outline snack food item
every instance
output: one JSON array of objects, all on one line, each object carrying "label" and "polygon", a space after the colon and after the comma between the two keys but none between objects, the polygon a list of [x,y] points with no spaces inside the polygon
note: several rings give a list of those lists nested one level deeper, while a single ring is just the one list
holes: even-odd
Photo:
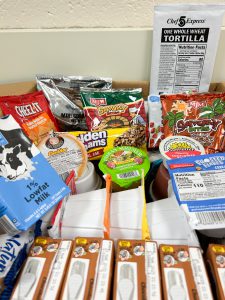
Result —
[{"label": "snack food item", "polygon": [[211,281],[216,292],[217,299],[219,300],[223,300],[225,297],[225,247],[224,245],[214,244],[209,244],[206,255],[206,262],[209,269],[209,273],[211,276]]},{"label": "snack food item", "polygon": [[63,174],[72,170],[74,170],[76,179],[82,176],[82,175],[86,169],[87,165],[87,153],[85,148],[83,144],[79,139],[74,136],[70,134],[64,133],[57,133],[52,131],[43,139],[41,141],[38,145],[38,147],[41,152],[56,171],[59,175]]},{"label": "snack food item", "polygon": [[100,159],[105,152],[114,147],[121,146],[133,146],[141,149],[146,151],[146,130],[145,126],[136,125],[131,127],[105,129],[105,130],[90,132],[92,131],[78,131],[70,132],[70,134],[77,137],[84,145],[88,153],[89,160],[96,160]]},{"label": "snack food item", "polygon": [[148,102],[149,130],[149,140],[148,147],[151,149],[158,148],[161,141],[162,140],[163,140],[165,136],[164,136],[162,120],[162,107],[159,95],[152,95],[148,96]]},{"label": "snack food item", "polygon": [[189,247],[185,245],[160,245],[159,249],[161,269],[163,290],[164,299],[174,299],[207,300],[213,300],[213,298],[208,278],[203,260],[200,249],[195,247]]},{"label": "snack food item", "polygon": [[127,299],[139,299],[158,300],[162,299],[161,290],[161,284],[159,268],[157,244],[153,241],[133,240],[118,240],[117,243],[116,260],[116,264],[114,278],[114,287],[113,298],[114,300]]},{"label": "snack food item", "polygon": [[53,168],[49,164],[34,144],[29,140],[13,117],[10,115],[0,119],[0,224],[8,233],[13,234],[18,231],[25,231],[30,227],[45,214],[64,197],[71,191],[60,178]]},{"label": "snack food item", "polygon": [[150,162],[147,154],[141,150],[137,148],[128,146],[122,146],[120,147],[116,147],[106,152],[102,157],[100,161],[99,166],[100,170],[105,174],[109,174],[112,176],[113,188],[115,190],[125,189],[130,188],[134,188],[140,185],[140,182],[142,174],[142,170],[144,170],[144,175],[146,175],[149,170],[150,166]]},{"label": "snack food item", "polygon": [[[48,237],[37,237],[34,242],[30,250],[29,254],[22,271],[18,279],[13,291],[11,299],[13,300],[24,299],[29,299],[36,300],[41,299],[52,300],[57,299],[57,294],[59,294],[61,285],[67,262],[69,257],[72,244],[72,241],[64,241],[60,239],[52,239]],[[56,265],[59,267],[56,273]],[[58,259],[58,262],[55,260]]]},{"label": "snack food item", "polygon": [[207,92],[210,84],[216,53],[225,6],[217,4],[213,5],[207,4],[182,4],[178,3],[174,4],[159,5],[154,7],[154,25],[153,40],[150,94],[175,93],[194,89],[199,92]]},{"label": "snack food item", "polygon": [[0,107],[4,115],[11,114],[20,125],[30,139],[36,144],[38,144],[40,140],[46,136],[51,129],[55,131],[59,130],[54,117],[52,114],[47,101],[42,91],[16,96],[6,96],[0,97]]},{"label": "snack food item", "polygon": [[214,153],[216,154],[211,154],[196,156],[185,157],[180,159],[168,160],[167,163],[174,190],[178,203],[183,209],[188,219],[188,221],[192,229],[202,230],[206,230],[210,232],[210,230],[217,231],[217,236],[219,236],[219,232],[224,237],[225,215],[225,201],[224,197],[225,191],[225,153]]},{"label": "snack food item", "polygon": [[167,166],[166,161],[170,159],[183,158],[181,157],[192,156],[202,155],[206,153],[205,152],[204,148],[201,143],[191,138],[184,136],[172,136],[164,139],[160,144],[159,149],[161,154],[163,158],[163,163],[166,168],[167,168]]},{"label": "snack food item", "polygon": [[38,88],[42,89],[50,103],[51,110],[58,121],[60,126],[60,129],[65,131],[72,130],[87,130],[86,122],[83,111],[83,107],[80,95],[80,89],[85,87],[90,89],[90,90],[98,88],[101,89],[107,89],[111,88],[112,84],[112,79],[108,78],[89,76],[67,76],[37,75],[37,84]]},{"label": "snack food item", "polygon": [[98,238],[79,237],[75,239],[70,261],[60,297],[61,300],[74,299],[88,299],[101,300],[110,299],[110,292],[112,275],[113,253],[113,242],[110,240],[105,240]]},{"label": "snack food item", "polygon": [[190,137],[198,141],[204,146],[206,153],[212,153],[220,151],[224,151],[224,128],[223,115],[225,111],[225,93],[204,93],[202,94],[197,94],[189,95],[185,94],[167,95],[161,95],[163,121],[164,125],[164,131],[165,137],[176,135],[180,135]]},{"label": "snack food item", "polygon": [[142,96],[142,89],[138,89],[104,90],[106,91],[98,90],[92,91],[87,89],[81,90],[81,96],[84,108],[84,112],[86,119],[88,130],[103,130],[111,128],[126,127],[133,125],[139,125],[146,126],[146,116],[143,97]]}]

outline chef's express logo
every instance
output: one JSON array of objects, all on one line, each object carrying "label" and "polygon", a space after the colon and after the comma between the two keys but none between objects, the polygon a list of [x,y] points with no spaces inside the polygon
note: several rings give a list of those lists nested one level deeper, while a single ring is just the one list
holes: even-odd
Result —
[{"label": "chef's express logo", "polygon": [[201,24],[205,23],[205,19],[194,19],[188,18],[185,16],[181,16],[181,17],[176,19],[170,18],[167,20],[167,24],[170,24],[179,25],[177,26],[182,27],[186,25],[187,24],[195,25],[197,24]]}]

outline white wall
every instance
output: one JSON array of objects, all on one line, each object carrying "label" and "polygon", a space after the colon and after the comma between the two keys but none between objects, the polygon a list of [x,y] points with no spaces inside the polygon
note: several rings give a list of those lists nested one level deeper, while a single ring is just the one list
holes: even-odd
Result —
[{"label": "white wall", "polygon": [[[169,2],[165,0],[72,0],[60,0],[56,1],[48,0],[0,0],[0,83],[31,80],[39,73],[47,73],[71,75],[93,75],[110,76],[115,80],[149,80],[150,76],[152,41],[153,9],[155,4]],[[225,80],[225,28],[223,28],[217,53],[212,81],[216,82]],[[216,3],[225,3],[225,0],[217,0]],[[171,2],[189,2],[187,1],[175,0]],[[209,3],[216,2],[206,0],[201,2]],[[198,0],[190,0],[198,4]]]},{"label": "white wall", "polygon": [[[184,0],[175,0],[171,1],[165,0],[84,0],[59,0],[55,1],[51,0],[0,0],[0,29],[23,29],[70,28],[141,28],[152,27],[153,23],[153,12],[155,4],[172,2],[181,3],[187,3],[191,1]],[[214,1],[204,0],[200,1],[196,0],[191,0],[192,3],[225,3],[225,0],[218,0]]]}]

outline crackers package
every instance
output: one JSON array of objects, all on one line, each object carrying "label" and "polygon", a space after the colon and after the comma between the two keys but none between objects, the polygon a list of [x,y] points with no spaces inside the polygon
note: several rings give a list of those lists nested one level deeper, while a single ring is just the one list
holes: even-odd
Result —
[{"label": "crackers package", "polygon": [[36,144],[44,137],[45,137],[50,130],[58,131],[58,127],[49,107],[48,102],[45,97],[42,91],[16,96],[6,96],[0,97],[0,108],[5,116],[6,115],[11,114],[20,125],[23,130],[32,141]]}]

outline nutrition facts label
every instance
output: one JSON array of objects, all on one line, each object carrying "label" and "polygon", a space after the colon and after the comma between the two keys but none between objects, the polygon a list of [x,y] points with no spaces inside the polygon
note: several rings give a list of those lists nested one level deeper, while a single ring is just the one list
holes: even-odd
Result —
[{"label": "nutrition facts label", "polygon": [[207,44],[184,44],[162,43],[160,49],[159,74],[158,84],[157,88],[159,91],[168,92],[174,93],[182,91],[194,90],[199,91],[200,82],[206,54]]},{"label": "nutrition facts label", "polygon": [[217,199],[224,199],[225,195],[225,170],[212,170],[208,171],[191,172],[183,173],[175,173],[173,174],[179,195],[180,201],[206,200]]}]

